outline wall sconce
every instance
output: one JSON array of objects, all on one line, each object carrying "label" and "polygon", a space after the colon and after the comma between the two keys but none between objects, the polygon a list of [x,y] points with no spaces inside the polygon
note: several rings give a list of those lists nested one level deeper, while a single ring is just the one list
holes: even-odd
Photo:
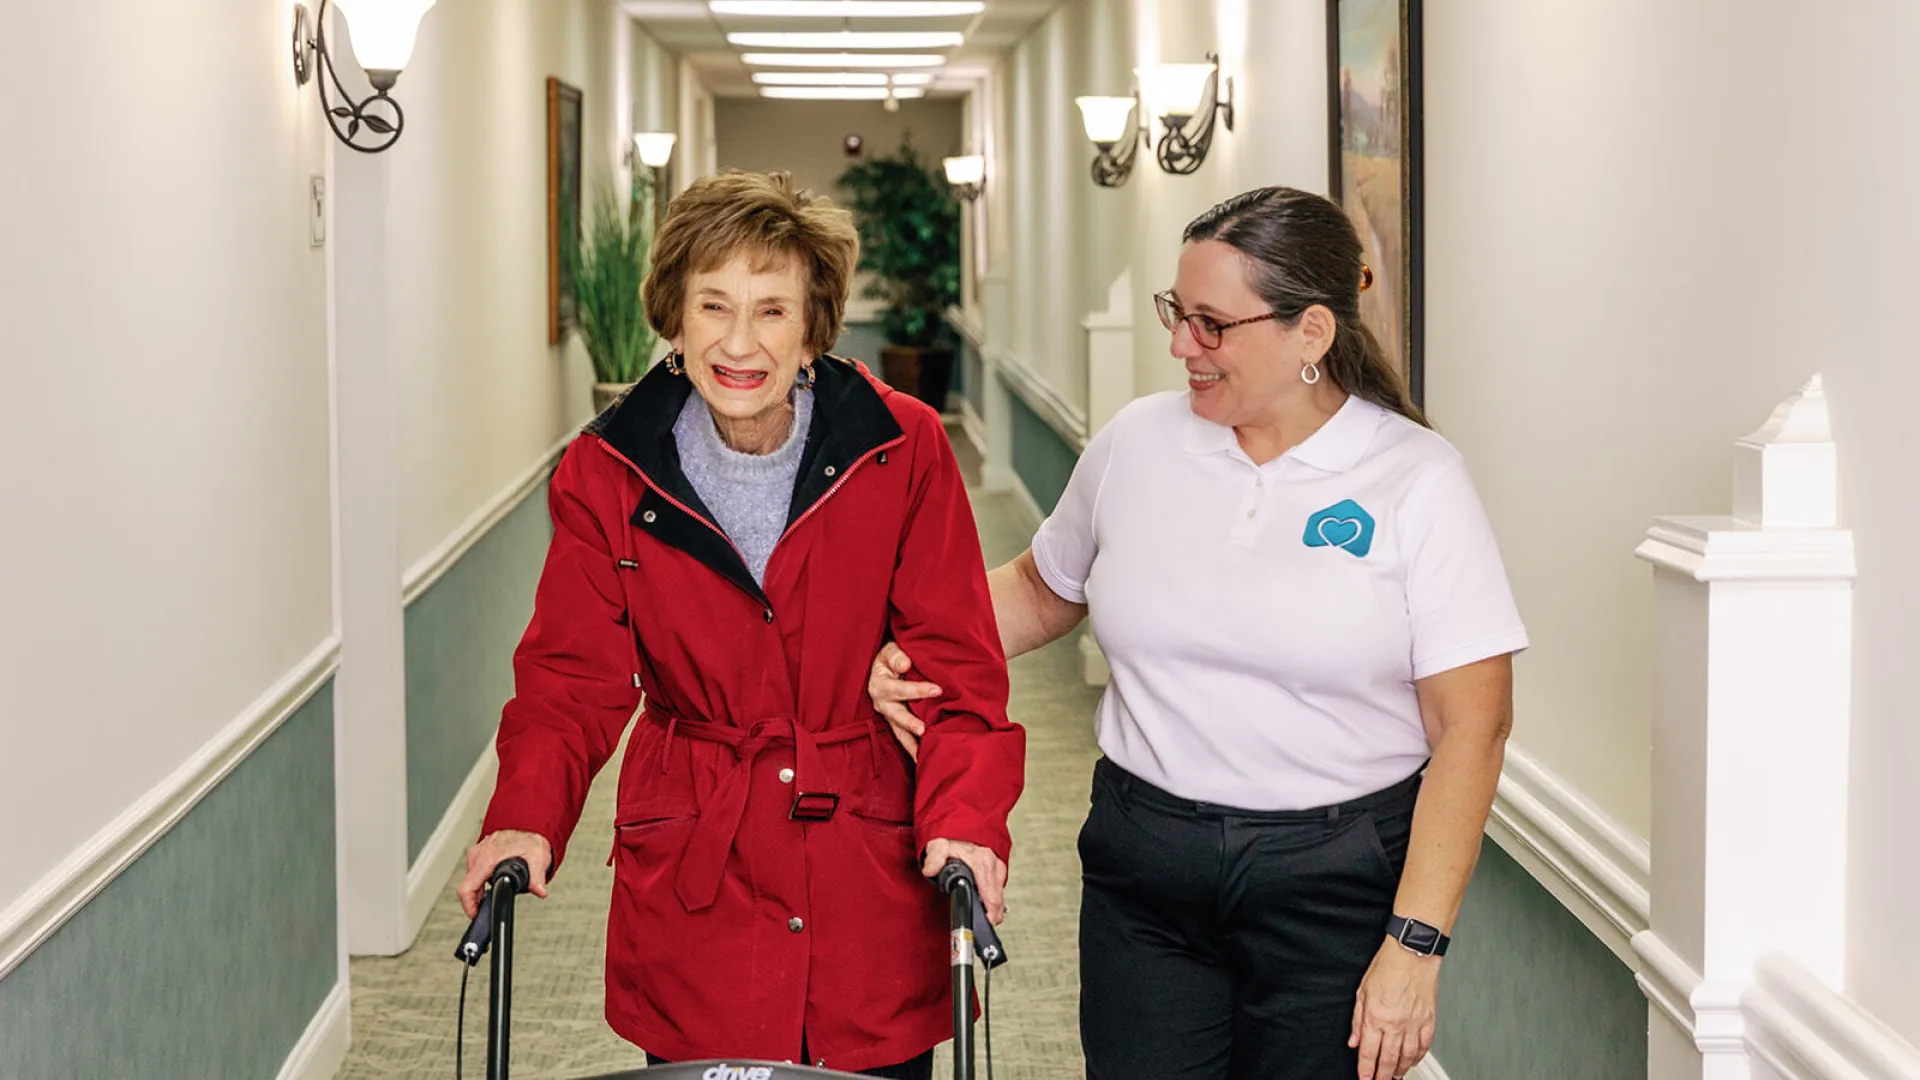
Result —
[{"label": "wall sconce", "polygon": [[669,161],[678,136],[671,132],[638,132],[633,135],[633,146],[627,159],[630,165],[637,156],[641,164],[656,169],[665,167]]},{"label": "wall sconce", "polygon": [[1165,64],[1137,71],[1147,86],[1146,100],[1156,109],[1165,130],[1156,148],[1156,159],[1165,172],[1185,176],[1198,170],[1211,147],[1218,112],[1224,111],[1226,129],[1233,130],[1232,79],[1225,79],[1223,97],[1218,54],[1208,52],[1205,64]]},{"label": "wall sconce", "polygon": [[955,198],[969,202],[976,200],[981,193],[984,181],[984,157],[976,154],[942,159],[946,177]]},{"label": "wall sconce", "polygon": [[[410,59],[416,40],[420,20],[436,0],[335,0],[350,27],[356,57],[375,91],[373,95],[356,102],[338,79],[326,38],[326,17],[329,0],[320,0],[317,17],[310,20],[306,5],[296,4],[292,47],[296,85],[305,85],[315,74],[316,58],[326,77],[317,87],[328,123],[342,143],[362,152],[375,153],[388,149],[399,138],[404,126],[404,112],[388,93]],[[366,142],[356,141],[364,130],[378,137]],[[332,87],[342,105],[330,100],[328,82]]]},{"label": "wall sconce", "polygon": [[1101,187],[1116,188],[1124,184],[1130,175],[1141,144],[1148,141],[1148,136],[1140,121],[1141,111],[1138,91],[1130,97],[1081,96],[1074,99],[1081,112],[1086,135],[1098,150],[1091,169],[1094,182]]}]

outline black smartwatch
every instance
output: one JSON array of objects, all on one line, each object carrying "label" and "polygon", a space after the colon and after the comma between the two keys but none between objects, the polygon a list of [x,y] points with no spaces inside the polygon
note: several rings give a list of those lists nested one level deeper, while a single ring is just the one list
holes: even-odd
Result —
[{"label": "black smartwatch", "polygon": [[1439,957],[1446,954],[1451,939],[1437,928],[1419,920],[1392,915],[1386,923],[1386,934],[1394,939],[1404,948],[1418,955]]}]

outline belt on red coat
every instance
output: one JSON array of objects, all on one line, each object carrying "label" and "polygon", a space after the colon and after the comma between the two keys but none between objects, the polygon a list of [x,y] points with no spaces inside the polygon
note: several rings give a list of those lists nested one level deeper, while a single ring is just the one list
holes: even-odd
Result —
[{"label": "belt on red coat", "polygon": [[725,874],[725,865],[745,813],[752,777],[752,765],[761,751],[774,744],[793,744],[795,751],[794,799],[788,816],[795,821],[824,822],[833,816],[840,800],[820,760],[817,748],[874,738],[874,721],[842,725],[817,732],[807,729],[790,716],[764,719],[743,727],[679,718],[651,706],[645,715],[668,728],[668,741],[676,733],[700,740],[721,743],[734,749],[737,763],[725,775],[698,814],[676,876],[675,893],[690,913],[713,906]]}]

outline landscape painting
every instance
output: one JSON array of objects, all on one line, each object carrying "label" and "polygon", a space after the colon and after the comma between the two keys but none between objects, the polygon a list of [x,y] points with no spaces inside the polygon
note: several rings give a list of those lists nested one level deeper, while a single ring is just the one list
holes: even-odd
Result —
[{"label": "landscape painting", "polygon": [[1424,400],[1424,370],[1422,366],[1420,0],[1328,0],[1331,193],[1352,219],[1360,235],[1374,284],[1360,296],[1362,318],[1397,364],[1416,403]]}]

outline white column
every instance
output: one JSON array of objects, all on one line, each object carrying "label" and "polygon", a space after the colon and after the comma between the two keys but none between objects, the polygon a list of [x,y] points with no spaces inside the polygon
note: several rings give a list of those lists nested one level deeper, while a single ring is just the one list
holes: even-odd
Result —
[{"label": "white column", "polygon": [[1124,269],[1109,288],[1105,310],[1090,313],[1080,321],[1086,336],[1087,358],[1087,428],[1089,437],[1098,431],[1135,396],[1134,383],[1132,279],[1130,269]]},{"label": "white column", "polygon": [[1735,443],[1733,516],[1659,518],[1636,553],[1655,567],[1653,614],[1652,883],[1651,927],[1633,940],[1647,966],[1639,981],[1650,999],[1649,1077],[1745,1080],[1750,1075],[1740,1002],[1761,953],[1782,952],[1836,991],[1843,980],[1853,549],[1851,532],[1837,527],[1835,451],[1819,377],[1783,403],[1761,429]]},{"label": "white column", "polygon": [[406,924],[407,839],[404,616],[398,535],[397,442],[398,410],[387,281],[391,159],[386,154],[368,155],[337,148],[334,156],[330,286],[335,508],[334,512],[337,622],[342,644],[341,664],[335,687],[336,787],[345,870],[343,915],[351,954],[394,955],[409,947],[413,929]]}]

